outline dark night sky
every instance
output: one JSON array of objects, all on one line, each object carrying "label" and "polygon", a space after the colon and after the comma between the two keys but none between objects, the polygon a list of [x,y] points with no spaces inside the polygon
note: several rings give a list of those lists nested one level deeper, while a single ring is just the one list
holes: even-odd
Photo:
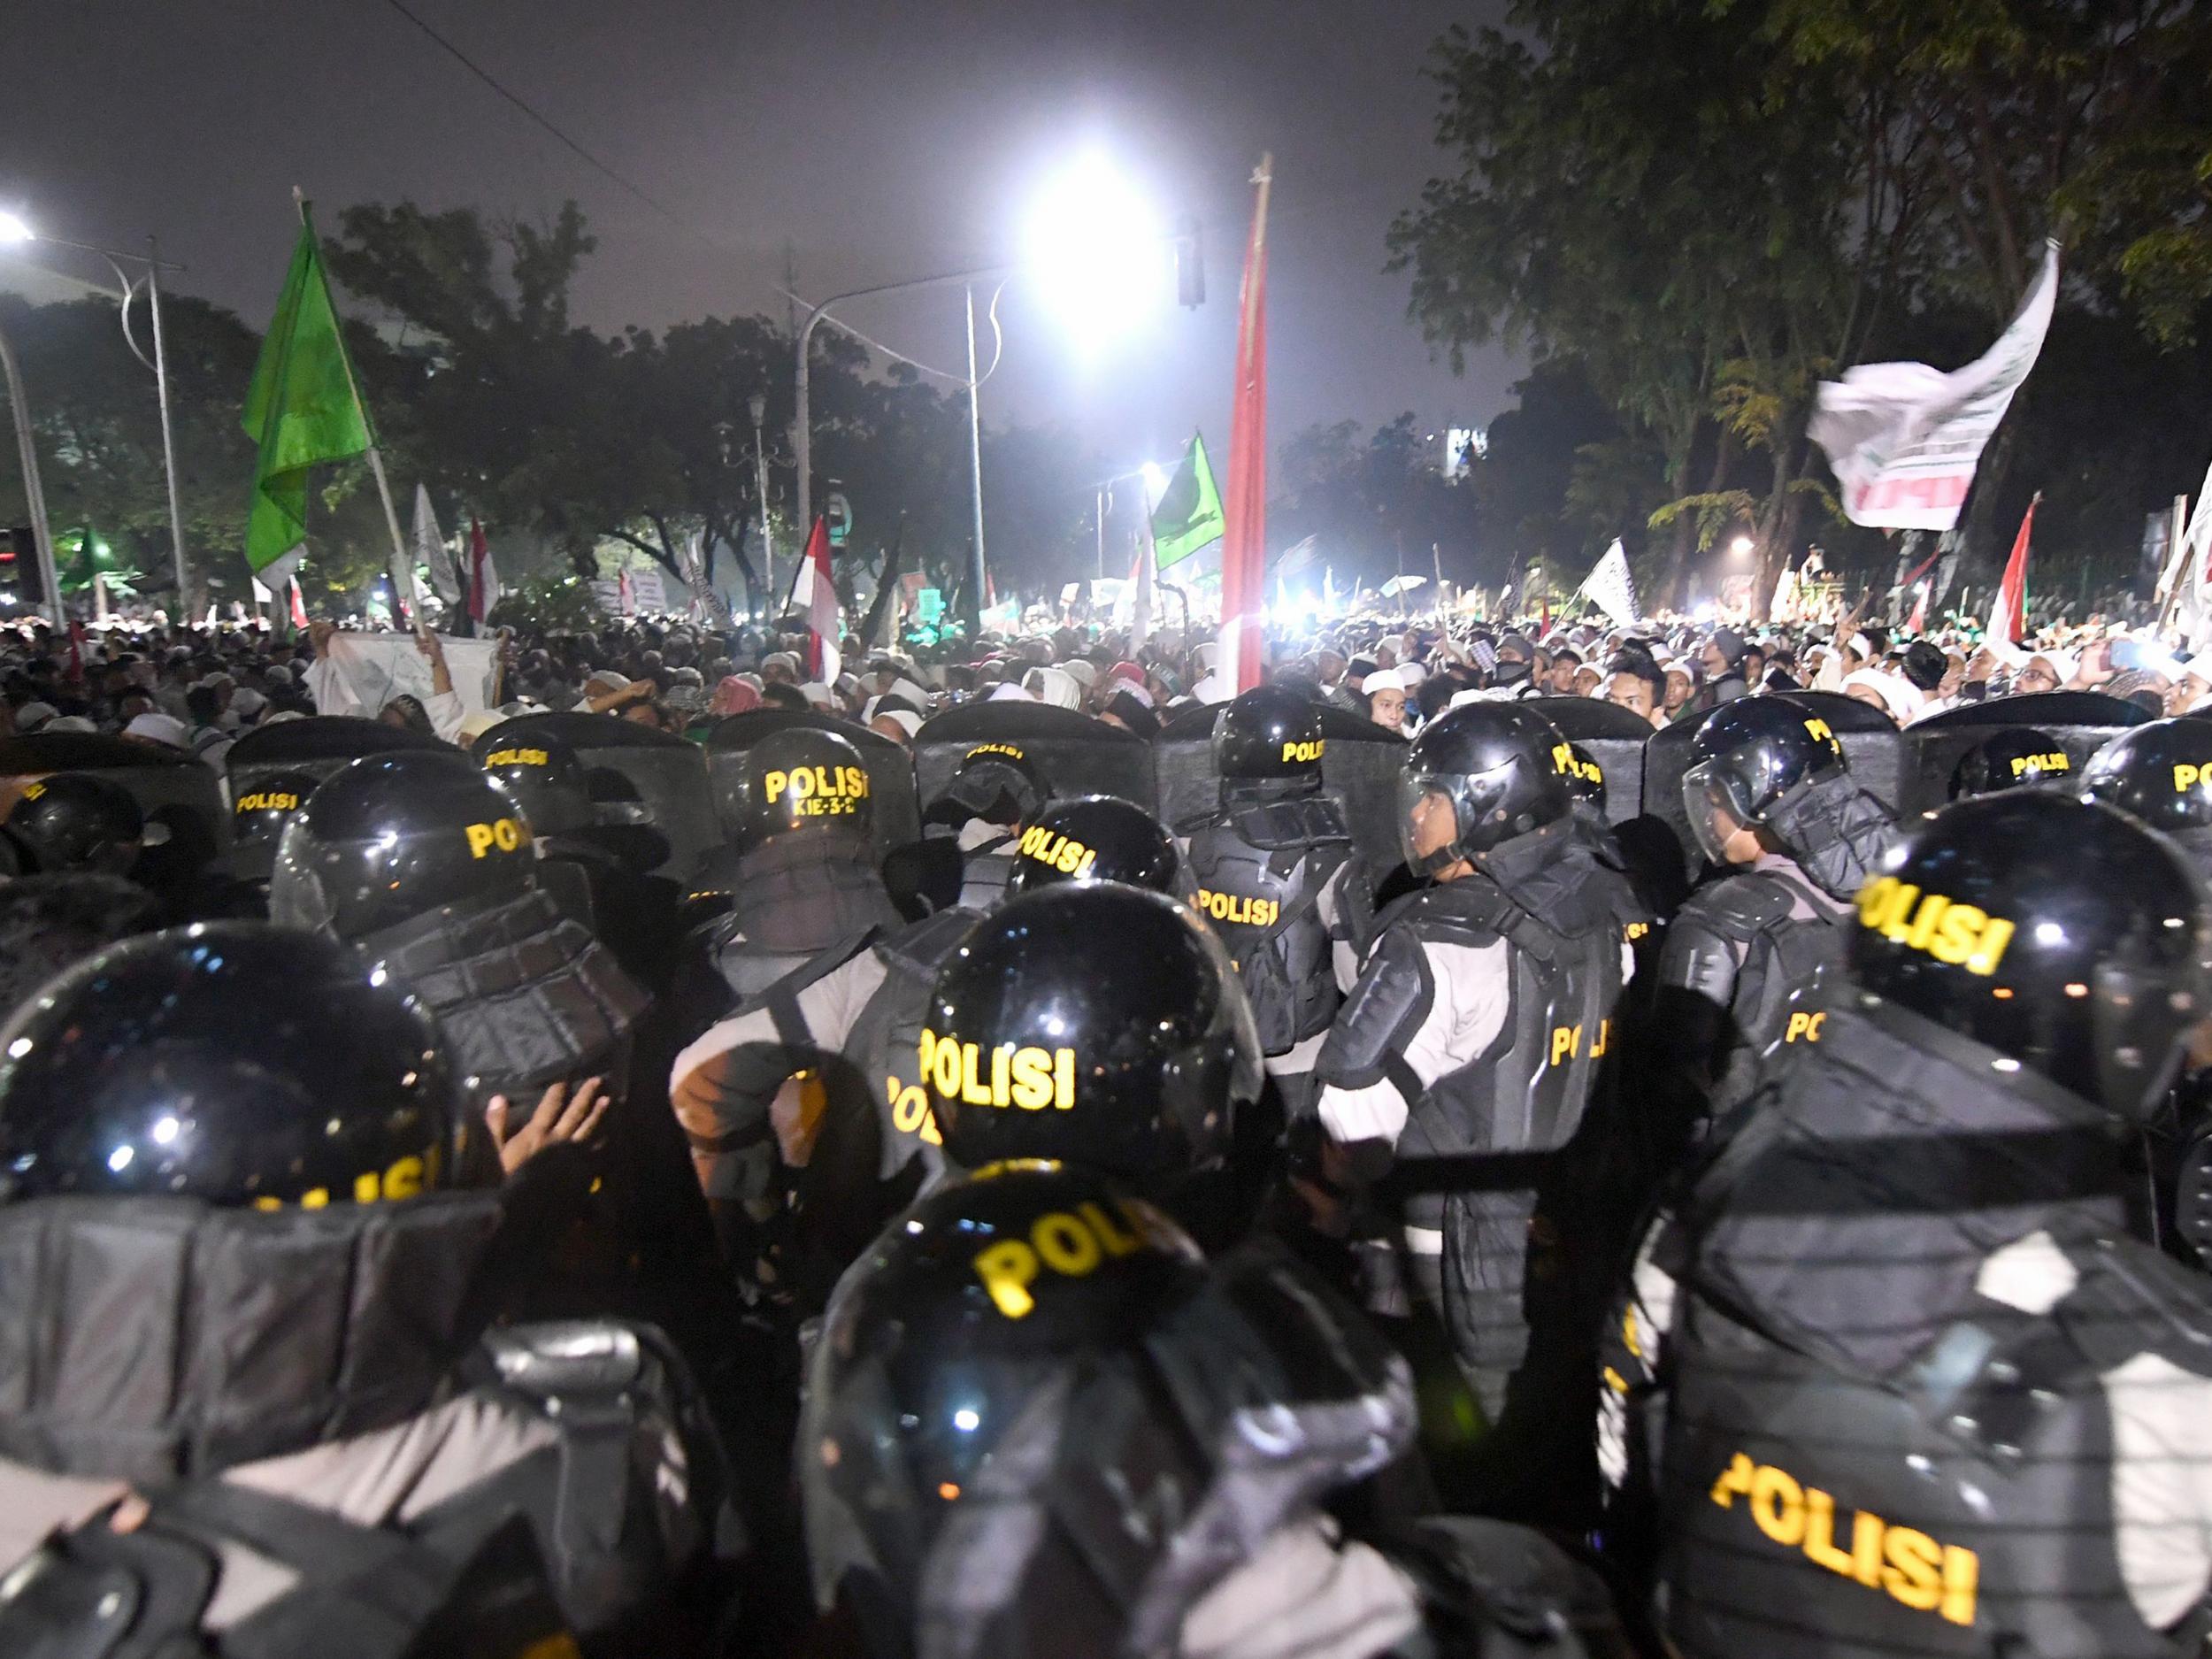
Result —
[{"label": "dark night sky", "polygon": [[[288,188],[300,183],[326,211],[365,197],[480,206],[496,215],[545,216],[573,195],[602,239],[579,284],[578,319],[600,327],[773,308],[787,241],[809,295],[1012,256],[1039,177],[1087,142],[1104,145],[1146,180],[1168,213],[1198,212],[1208,226],[1209,304],[1195,313],[1171,310],[1089,367],[1018,284],[1006,296],[1006,365],[985,390],[986,417],[1058,418],[1108,456],[1167,458],[1195,420],[1224,448],[1248,173],[1263,148],[1278,157],[1271,291],[1271,424],[1276,439],[1314,419],[1487,419],[1507,402],[1513,365],[1488,352],[1455,380],[1404,318],[1404,281],[1381,274],[1384,229],[1432,169],[1432,89],[1417,75],[1425,47],[1450,22],[1486,18],[1495,0],[790,0],[773,5],[693,0],[410,0],[428,21],[584,144],[697,227],[680,230],[561,148],[379,0],[13,0],[0,199],[54,234],[127,244],[153,230],[192,270],[180,282],[265,323],[292,234]],[[955,366],[961,349],[956,297],[903,296],[851,312],[855,323],[925,361]]]}]

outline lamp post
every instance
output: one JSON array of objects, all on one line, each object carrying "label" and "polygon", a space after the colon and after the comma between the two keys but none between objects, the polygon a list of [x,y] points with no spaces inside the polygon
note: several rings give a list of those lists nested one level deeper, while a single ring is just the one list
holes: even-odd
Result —
[{"label": "lamp post", "polygon": [[27,401],[18,361],[4,331],[0,331],[0,371],[6,378],[23,474],[27,505],[31,516],[35,556],[45,593],[50,618],[57,630],[65,626],[50,530],[40,479]]},{"label": "lamp post", "polygon": [[767,495],[767,473],[765,465],[764,429],[767,399],[764,394],[757,392],[750,396],[748,406],[756,434],[757,488],[758,497],[764,593],[763,603],[764,614],[772,619],[774,602],[773,555]]},{"label": "lamp post", "polygon": [[[163,270],[181,272],[186,267],[161,260],[156,238],[148,237],[148,252],[142,255],[35,233],[19,216],[0,212],[0,245],[35,242],[96,255],[108,262],[119,286],[120,321],[126,342],[134,357],[155,374],[174,569],[180,613],[190,615],[193,604],[178,485],[166,366],[159,277]],[[150,360],[140,347],[131,329],[131,309],[141,280],[146,286],[152,321],[153,353]],[[142,279],[130,279],[121,265],[125,259],[142,264],[146,267]]]}]

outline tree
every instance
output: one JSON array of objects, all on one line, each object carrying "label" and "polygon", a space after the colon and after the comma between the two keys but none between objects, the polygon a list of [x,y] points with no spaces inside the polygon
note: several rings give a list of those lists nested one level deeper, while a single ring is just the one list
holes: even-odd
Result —
[{"label": "tree", "polygon": [[[0,300],[0,323],[15,346],[27,387],[49,518],[55,533],[93,523],[125,565],[143,572],[146,590],[173,589],[173,557],[155,379],[128,349],[112,300],[89,299],[42,307]],[[165,296],[164,320],[180,497],[190,558],[240,594],[244,588],[240,548],[256,454],[239,425],[239,400],[252,371],[258,339],[234,314],[187,296]],[[0,523],[21,524],[27,515],[20,480],[12,465],[0,471]],[[5,403],[0,400],[0,425],[12,453],[13,430]]]}]

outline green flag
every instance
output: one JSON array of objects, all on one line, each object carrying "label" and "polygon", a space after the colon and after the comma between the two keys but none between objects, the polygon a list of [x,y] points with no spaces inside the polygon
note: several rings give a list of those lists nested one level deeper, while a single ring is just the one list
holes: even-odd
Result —
[{"label": "green flag", "polygon": [[1151,517],[1156,568],[1164,571],[1223,536],[1224,518],[1220,498],[1201,436],[1194,433],[1182,462]]},{"label": "green flag", "polygon": [[304,539],[309,468],[364,453],[374,440],[356,394],[313,231],[303,208],[302,229],[274,318],[265,339],[249,392],[242,425],[259,447],[247,534],[247,559],[257,575],[301,546]]}]

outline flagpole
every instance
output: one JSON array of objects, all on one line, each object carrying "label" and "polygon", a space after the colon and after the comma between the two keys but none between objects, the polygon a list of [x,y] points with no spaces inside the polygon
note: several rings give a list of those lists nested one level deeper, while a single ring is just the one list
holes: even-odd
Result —
[{"label": "flagpole", "polygon": [[[354,375],[349,352],[343,350],[342,332],[338,355],[351,394],[373,439],[365,451],[382,506],[391,540],[393,555],[389,568],[394,584],[394,603],[396,609],[404,603],[411,613],[419,637],[429,638],[427,624],[411,577],[411,565],[396,515],[396,507],[369,416]],[[303,227],[311,228],[304,194],[296,184],[292,190]]]}]

